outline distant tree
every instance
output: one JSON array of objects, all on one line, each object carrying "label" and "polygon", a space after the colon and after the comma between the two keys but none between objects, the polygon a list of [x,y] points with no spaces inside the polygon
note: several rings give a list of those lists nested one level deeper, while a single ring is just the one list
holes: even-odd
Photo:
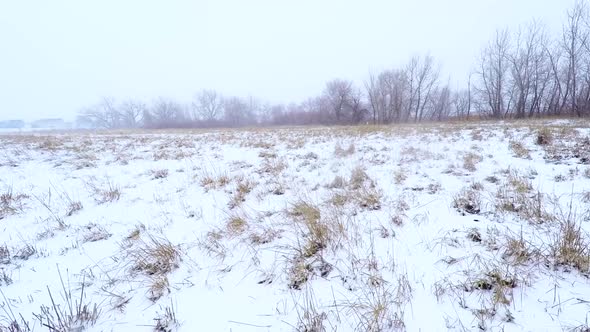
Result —
[{"label": "distant tree", "polygon": [[217,120],[221,114],[223,107],[223,97],[218,93],[214,90],[203,89],[198,93],[194,96],[192,104],[193,116],[194,120],[199,119],[206,121],[210,121]]},{"label": "distant tree", "polygon": [[224,117],[227,124],[235,127],[245,125],[249,122],[246,120],[253,118],[253,115],[248,113],[251,111],[249,103],[243,99],[238,97],[231,97],[224,100]]},{"label": "distant tree", "polygon": [[429,55],[428,56],[422,57],[417,56],[412,58],[406,68],[406,74],[409,79],[409,91],[410,99],[408,105],[408,109],[407,116],[411,116],[413,112],[414,121],[417,122],[421,121],[424,116],[424,112],[431,93],[438,83],[439,75],[439,70],[434,64],[434,58]]},{"label": "distant tree", "polygon": [[481,105],[485,105],[492,117],[498,119],[503,118],[505,114],[509,112],[512,92],[507,90],[507,86],[509,63],[510,41],[510,33],[505,29],[504,31],[497,31],[494,39],[484,50],[480,59],[478,75],[479,80],[477,90],[482,101]]},{"label": "distant tree", "polygon": [[347,116],[346,112],[349,107],[350,106],[353,92],[353,83],[350,81],[338,79],[327,82],[324,92],[324,96],[330,105],[331,111],[334,116],[336,123],[340,123],[347,122]]},{"label": "distant tree", "polygon": [[587,27],[588,22],[588,9],[585,1],[578,0],[572,9],[567,12],[567,21],[563,28],[563,32],[561,45],[565,56],[566,61],[565,90],[562,108],[569,107],[571,111],[578,116],[582,115],[582,111],[578,106],[578,97],[581,92],[580,75],[585,69],[583,66],[584,62],[588,60],[588,55],[586,51],[590,50],[588,46],[588,37],[589,35]]},{"label": "distant tree", "polygon": [[545,46],[548,42],[544,31],[544,27],[537,21],[533,21],[524,32],[521,28],[517,33],[514,48],[508,55],[511,66],[511,84],[509,89],[515,93],[514,116],[517,118],[522,118],[542,112],[544,97],[551,75],[550,66],[545,50]]},{"label": "distant tree", "polygon": [[130,99],[121,103],[119,107],[119,111],[121,118],[122,125],[127,128],[136,128],[142,126],[142,120],[147,109],[147,106],[143,102],[136,100]]},{"label": "distant tree", "polygon": [[100,102],[92,106],[82,109],[78,114],[81,119],[85,119],[97,128],[102,128],[106,129],[119,128],[122,126],[121,115],[115,104],[114,98],[110,97],[103,97]]},{"label": "distant tree", "polygon": [[173,100],[168,98],[160,97],[154,101],[151,107],[151,118],[152,126],[157,128],[178,127],[183,127],[187,126],[185,113],[183,106],[179,103]]}]

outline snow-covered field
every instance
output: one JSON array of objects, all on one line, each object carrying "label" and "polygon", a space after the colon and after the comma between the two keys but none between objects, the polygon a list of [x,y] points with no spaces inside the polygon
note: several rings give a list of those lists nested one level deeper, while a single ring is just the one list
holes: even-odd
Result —
[{"label": "snow-covered field", "polygon": [[250,130],[0,134],[0,300],[0,331],[371,331],[587,331],[590,308],[590,236],[590,131],[584,122],[563,121],[523,123],[479,123],[381,127],[260,129]]}]

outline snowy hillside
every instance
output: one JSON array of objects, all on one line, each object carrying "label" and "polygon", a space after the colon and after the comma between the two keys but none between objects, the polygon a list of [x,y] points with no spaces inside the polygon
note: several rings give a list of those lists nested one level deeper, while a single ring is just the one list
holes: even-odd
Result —
[{"label": "snowy hillside", "polygon": [[535,122],[531,125],[516,122],[425,125],[417,126],[189,131],[157,131],[51,134],[0,134],[0,303],[1,331],[325,331],[587,331],[590,308],[590,131],[584,122]]}]

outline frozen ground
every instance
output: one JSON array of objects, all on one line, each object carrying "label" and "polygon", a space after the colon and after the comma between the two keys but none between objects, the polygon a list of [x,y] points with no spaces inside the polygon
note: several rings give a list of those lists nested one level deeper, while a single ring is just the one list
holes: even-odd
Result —
[{"label": "frozen ground", "polygon": [[584,122],[556,122],[459,124],[383,127],[268,129],[255,130],[15,134],[0,135],[0,300],[0,331],[376,331],[588,331],[590,251],[590,131]]}]

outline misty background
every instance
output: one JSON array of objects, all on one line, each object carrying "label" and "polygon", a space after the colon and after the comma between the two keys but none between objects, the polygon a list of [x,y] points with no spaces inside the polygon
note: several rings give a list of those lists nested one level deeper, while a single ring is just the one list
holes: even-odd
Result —
[{"label": "misty background", "polygon": [[161,96],[189,103],[194,94],[203,88],[214,89],[225,95],[252,96],[274,103],[299,102],[322,91],[327,81],[336,78],[351,80],[361,87],[369,72],[405,65],[410,57],[429,53],[441,66],[441,80],[449,80],[452,88],[464,86],[482,50],[498,29],[514,30],[536,18],[544,23],[549,34],[558,34],[574,1],[493,0],[347,1],[286,1],[266,0],[244,1],[73,1],[5,1],[0,3],[0,119],[21,119],[28,121],[44,117],[61,117],[71,121],[82,108],[95,103],[103,96],[140,99],[149,102]]}]

